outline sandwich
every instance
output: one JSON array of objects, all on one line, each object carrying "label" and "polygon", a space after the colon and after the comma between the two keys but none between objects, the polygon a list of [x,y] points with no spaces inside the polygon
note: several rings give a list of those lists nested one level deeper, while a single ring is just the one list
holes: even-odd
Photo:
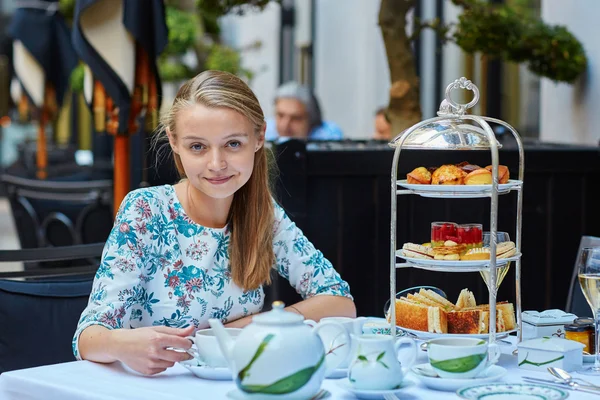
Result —
[{"label": "sandwich", "polygon": [[447,326],[446,313],[438,307],[432,306],[419,302],[405,298],[396,299],[395,305],[396,317],[396,324],[401,327],[416,330],[435,333],[447,333]]},{"label": "sandwich", "polygon": [[484,311],[477,309],[472,310],[467,310],[455,311],[447,314],[447,323],[448,333],[473,334],[480,334],[484,326]]},{"label": "sandwich", "polygon": [[459,311],[465,308],[467,308],[476,307],[476,303],[475,298],[472,292],[465,288],[460,293],[455,306],[455,310]]},{"label": "sandwich", "polygon": [[[496,303],[497,317],[501,315],[502,323],[499,325],[505,327],[502,331],[506,331],[515,329],[516,325],[516,321],[514,308],[513,304],[505,301]],[[489,304],[484,304],[478,306],[467,308],[467,310],[481,310],[487,312],[489,311]],[[497,320],[497,328],[499,324]],[[502,332],[497,329],[498,332]],[[486,321],[490,318],[488,317]]]},{"label": "sandwich", "polygon": [[410,258],[427,259],[432,260],[434,257],[433,248],[413,243],[404,243],[402,251],[403,255]]},{"label": "sandwich", "polygon": [[[421,289],[419,293],[409,294],[405,297],[396,300],[395,304],[396,314],[396,324],[405,328],[436,333],[447,333],[447,310],[454,310],[454,305],[436,293],[429,290]],[[437,301],[440,299],[446,302]]]},{"label": "sandwich", "polygon": [[433,290],[421,288],[418,295],[427,299],[433,303],[432,306],[437,306],[441,308],[447,312],[453,311],[455,309],[455,305],[434,291]]}]

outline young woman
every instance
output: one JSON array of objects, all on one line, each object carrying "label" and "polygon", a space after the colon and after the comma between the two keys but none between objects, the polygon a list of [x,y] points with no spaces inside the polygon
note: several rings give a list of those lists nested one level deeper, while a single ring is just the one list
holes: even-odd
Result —
[{"label": "young woman", "polygon": [[183,85],[177,94],[170,112],[163,116],[158,135],[167,138],[182,180],[175,185],[139,189],[129,193],[122,203],[104,250],[102,261],[96,275],[88,306],[83,312],[74,336],[73,348],[76,358],[106,363],[120,361],[137,371],[146,374],[158,374],[189,355],[165,349],[169,347],[189,348],[191,344],[185,337],[192,334],[195,329],[208,327],[208,318],[218,318],[232,327],[245,327],[262,308],[264,300],[263,284],[270,283],[270,273],[273,268],[293,285],[304,300],[287,308],[314,321],[326,316],[355,316],[355,307],[347,284],[274,201],[270,191],[266,150],[263,146],[265,129],[264,115],[257,99],[248,86],[236,76],[223,72],[205,71]]}]

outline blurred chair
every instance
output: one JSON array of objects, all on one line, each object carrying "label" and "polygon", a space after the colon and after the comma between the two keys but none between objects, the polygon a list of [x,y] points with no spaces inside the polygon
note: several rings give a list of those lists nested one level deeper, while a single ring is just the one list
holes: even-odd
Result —
[{"label": "blurred chair", "polygon": [[600,237],[586,236],[582,236],[575,263],[573,270],[569,291],[566,304],[565,311],[575,314],[579,317],[592,316],[592,313],[589,305],[582,292],[578,279],[578,263],[581,252],[582,249],[588,247],[595,247],[600,246]]},{"label": "blurred chair", "polygon": [[[42,181],[3,174],[0,179],[7,192],[21,248],[40,248],[50,246],[67,246],[91,243],[105,242],[113,225],[112,201],[113,180]],[[27,263],[25,269],[38,267],[39,265]],[[55,264],[44,263],[49,268]],[[69,265],[75,265],[72,261]]]},{"label": "blurred chair", "polygon": [[[74,361],[71,343],[79,318],[88,301],[97,264],[92,264],[87,266],[33,270],[13,272],[0,272],[0,330],[0,373],[12,370],[71,361]],[[27,262],[62,261],[76,259],[99,259],[105,243],[96,243],[76,246],[20,250],[0,250],[0,262]],[[3,278],[20,278],[20,280],[12,280]]]}]

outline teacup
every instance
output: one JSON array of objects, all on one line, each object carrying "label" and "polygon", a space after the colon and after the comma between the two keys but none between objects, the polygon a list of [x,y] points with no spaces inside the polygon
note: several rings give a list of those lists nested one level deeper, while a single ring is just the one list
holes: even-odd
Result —
[{"label": "teacup", "polygon": [[497,344],[488,345],[487,341],[481,339],[471,338],[441,338],[428,341],[427,352],[430,364],[435,371],[441,378],[462,379],[468,379],[477,377],[489,367],[497,362],[501,353]]},{"label": "teacup", "polygon": [[[369,334],[390,335],[391,330],[389,322],[384,318],[368,318],[368,321],[363,325],[362,334]],[[403,336],[403,331],[398,327],[396,327],[396,336]]]},{"label": "teacup", "polygon": [[[400,386],[404,377],[402,366],[408,368],[415,360],[417,356],[417,347],[413,339],[407,338],[396,339],[391,336],[372,334],[364,334],[359,336],[352,335],[352,340],[354,349],[348,371],[348,378],[350,383],[354,388],[362,390],[389,390],[394,389]],[[400,347],[404,344],[408,344],[410,347],[409,357],[401,363],[398,358]]]},{"label": "teacup", "polygon": [[[215,335],[212,329],[204,329],[196,331],[195,336],[189,336],[186,338],[190,340],[195,344],[195,348],[191,348],[188,352],[190,354],[196,359],[202,363],[210,367],[217,368],[229,367],[228,363],[221,351]],[[237,337],[242,330],[238,328],[225,328],[232,338]]]}]

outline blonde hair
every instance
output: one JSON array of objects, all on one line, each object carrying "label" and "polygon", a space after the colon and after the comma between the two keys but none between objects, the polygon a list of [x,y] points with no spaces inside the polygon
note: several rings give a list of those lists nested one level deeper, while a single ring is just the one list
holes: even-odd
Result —
[{"label": "blonde hair", "polygon": [[[263,284],[271,282],[270,273],[275,260],[272,243],[274,218],[274,207],[269,175],[269,165],[273,158],[268,155],[269,150],[262,146],[255,154],[253,171],[248,182],[235,193],[229,214],[228,221],[231,231],[231,239],[229,247],[230,266],[233,282],[246,290],[255,290]],[[178,135],[175,127],[176,117],[179,111],[196,104],[211,108],[223,107],[236,111],[248,119],[253,126],[256,135],[260,134],[265,123],[263,111],[254,93],[239,77],[226,72],[209,70],[203,72],[186,82],[179,90],[169,111],[161,116],[160,124],[154,138],[155,142],[167,139],[167,128],[175,139]],[[185,178],[185,172],[182,165],[180,156],[172,152],[177,170],[181,178]]]}]

